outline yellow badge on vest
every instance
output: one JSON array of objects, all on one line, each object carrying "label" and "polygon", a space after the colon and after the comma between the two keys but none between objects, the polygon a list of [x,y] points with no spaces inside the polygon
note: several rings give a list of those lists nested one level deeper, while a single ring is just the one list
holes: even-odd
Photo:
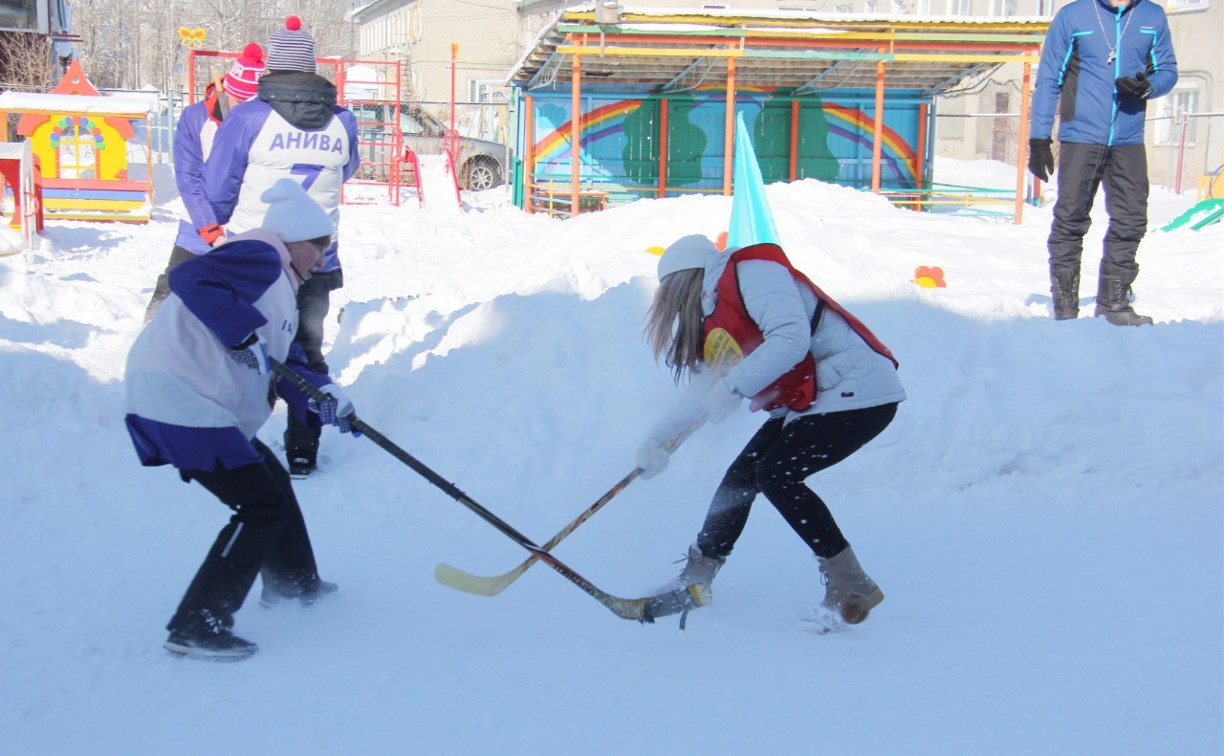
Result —
[{"label": "yellow badge on vest", "polygon": [[743,351],[729,332],[722,328],[715,328],[707,335],[704,346],[704,362],[717,376],[722,377],[735,365],[744,359]]}]

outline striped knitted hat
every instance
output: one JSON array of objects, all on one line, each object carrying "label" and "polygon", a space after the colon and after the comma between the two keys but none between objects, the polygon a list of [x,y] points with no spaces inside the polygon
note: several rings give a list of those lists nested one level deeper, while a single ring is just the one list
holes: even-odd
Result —
[{"label": "striped knitted hat", "polygon": [[256,96],[258,89],[258,78],[264,73],[263,50],[257,43],[252,42],[245,46],[242,53],[234,62],[223,79],[222,88],[237,102],[247,102]]},{"label": "striped knitted hat", "polygon": [[285,28],[273,32],[269,38],[266,64],[269,71],[301,71],[311,73],[316,73],[315,40],[308,31],[302,29],[301,19],[297,16],[289,16],[285,22]]}]

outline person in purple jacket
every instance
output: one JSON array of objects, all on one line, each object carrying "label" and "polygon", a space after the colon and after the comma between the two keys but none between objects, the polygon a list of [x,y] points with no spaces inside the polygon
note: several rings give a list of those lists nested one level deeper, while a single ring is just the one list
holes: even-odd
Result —
[{"label": "person in purple jacket", "polygon": [[1075,0],[1061,8],[1052,21],[1043,45],[1032,102],[1029,168],[1035,177],[1047,182],[1055,166],[1051,141],[1056,109],[1061,119],[1058,134],[1061,147],[1057,175],[1057,200],[1047,246],[1054,319],[1077,319],[1083,239],[1091,223],[1090,214],[1098,189],[1103,185],[1109,219],[1099,271],[1095,315],[1121,327],[1151,324],[1152,318],[1135,313],[1130,300],[1131,288],[1138,275],[1137,249],[1146,231],[1149,188],[1144,132],[1147,101],[1168,93],[1178,81],[1178,69],[1165,12],[1154,0]]},{"label": "person in purple jacket", "polygon": [[[281,178],[294,178],[329,214],[333,222],[333,240],[320,271],[298,291],[300,322],[297,338],[314,370],[324,374],[329,370],[323,354],[324,322],[330,307],[330,292],[343,286],[343,276],[337,248],[341,185],[355,174],[360,164],[355,116],[337,103],[337,90],[331,82],[316,74],[315,42],[296,16],[288,17],[285,28],[272,33],[268,43],[267,74],[260,79],[258,98],[229,118],[219,128],[213,149],[205,166],[205,190],[219,221],[235,234],[259,226],[267,208],[260,198],[265,190]],[[297,478],[307,477],[316,468],[319,443],[318,431],[299,422],[291,415],[284,439],[290,474]]]},{"label": "person in purple jacket", "polygon": [[[168,275],[170,294],[133,344],[126,364],[126,426],[143,466],[175,466],[184,482],[196,481],[235,512],[216,538],[169,623],[165,649],[184,656],[212,660],[237,660],[256,653],[256,645],[232,633],[234,618],[259,574],[264,582],[261,603],[272,605],[287,597],[308,605],[337,587],[320,578],[309,535],[288,475],[274,453],[255,435],[270,415],[277,395],[288,403],[289,411],[315,428],[328,423],[351,433],[352,404],[327,376],[311,369],[294,335],[298,327],[297,292],[322,265],[324,251],[331,245],[332,219],[292,179],[283,179],[261,195],[267,207],[260,228],[229,236],[223,244],[174,268]],[[316,403],[269,371],[270,357],[286,364],[330,397]]]},{"label": "person in purple jacket", "polygon": [[222,93],[211,83],[207,85],[203,99],[183,109],[176,127],[174,146],[174,167],[176,184],[189,217],[181,220],[177,237],[165,269],[158,278],[145,314],[145,322],[149,321],[169,293],[168,274],[179,264],[207,251],[224,240],[224,231],[205,195],[203,184],[203,169],[219,125],[231,109],[256,97],[258,78],[264,72],[263,51],[258,44],[252,42],[247,45],[222,79]]}]

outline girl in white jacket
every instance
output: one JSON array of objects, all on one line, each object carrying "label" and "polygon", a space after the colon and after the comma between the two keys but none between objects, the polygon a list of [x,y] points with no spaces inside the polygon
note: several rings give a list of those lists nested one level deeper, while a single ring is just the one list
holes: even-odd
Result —
[{"label": "girl in white jacket", "polygon": [[665,250],[658,267],[659,286],[647,318],[646,335],[657,360],[662,354],[677,383],[687,374],[692,380],[638,449],[637,463],[645,479],[659,474],[669,462],[664,442],[703,414],[710,423],[721,422],[749,397],[752,410],[765,409],[770,417],[725,472],[678,583],[709,585],[743,531],[754,497],[762,492],[817,557],[827,588],[820,609],[854,625],[883,600],[883,592],[864,572],[826,505],[805,483],[806,478],[847,458],[889,426],[904,395],[892,354],[861,322],[821,291],[772,244],[758,244],[721,254],[704,235],[680,238]]}]

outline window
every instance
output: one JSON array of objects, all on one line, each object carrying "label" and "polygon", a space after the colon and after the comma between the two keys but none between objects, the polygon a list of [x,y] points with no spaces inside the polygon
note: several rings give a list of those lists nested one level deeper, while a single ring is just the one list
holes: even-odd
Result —
[{"label": "window", "polygon": [[928,16],[932,15],[932,0],[918,0],[917,7],[917,12],[919,15]]},{"label": "window", "polygon": [[508,99],[507,89],[502,80],[478,80],[474,79],[468,81],[468,101],[478,103],[505,103]]},{"label": "window", "polygon": [[836,12],[848,14],[853,12],[853,6],[850,4],[840,4],[836,6]]},{"label": "window", "polygon": [[0,29],[7,29],[23,31],[35,31],[38,27],[38,13],[34,0],[8,0],[0,5]]},{"label": "window", "polygon": [[1209,4],[1209,0],[1167,0],[1167,9],[1172,12],[1194,10],[1202,10],[1207,8]]},{"label": "window", "polygon": [[868,0],[866,3],[866,13],[870,14],[874,14],[878,13],[878,4],[877,0]]},{"label": "window", "polygon": [[[1199,93],[1197,85],[1187,87],[1177,87],[1166,97],[1160,100],[1160,108],[1156,116],[1154,142],[1160,145],[1179,145],[1182,135],[1183,119],[1198,112]],[[1194,146],[1196,137],[1197,118],[1189,118],[1186,124],[1186,146]]]},{"label": "window", "polygon": [[968,16],[972,15],[972,0],[949,0],[948,5],[948,11],[949,15],[958,16]]},{"label": "window", "polygon": [[1016,15],[1016,0],[993,0],[992,5],[992,11],[994,16],[999,17],[1011,17]]}]

